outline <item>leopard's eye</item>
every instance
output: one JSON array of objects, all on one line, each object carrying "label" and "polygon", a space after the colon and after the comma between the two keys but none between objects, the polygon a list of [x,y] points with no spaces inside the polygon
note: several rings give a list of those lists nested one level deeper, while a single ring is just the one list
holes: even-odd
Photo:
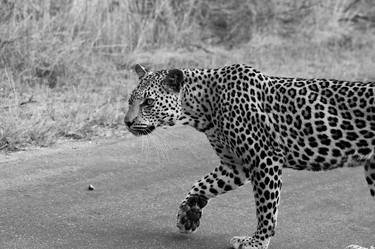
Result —
[{"label": "leopard's eye", "polygon": [[153,105],[155,101],[155,99],[150,98],[146,98],[144,101],[144,105],[149,106]]}]

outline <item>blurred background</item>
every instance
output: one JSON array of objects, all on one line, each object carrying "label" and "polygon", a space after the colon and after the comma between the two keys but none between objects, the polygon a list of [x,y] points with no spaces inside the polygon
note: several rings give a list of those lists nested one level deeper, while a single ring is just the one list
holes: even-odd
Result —
[{"label": "blurred background", "polygon": [[335,78],[345,80],[375,81],[375,1],[368,0],[181,0],[0,0],[0,151],[20,150],[28,146],[49,146],[62,139],[91,139],[95,137],[122,136],[125,132],[122,121],[127,108],[127,98],[138,81],[132,70],[135,63],[141,63],[154,70],[177,67],[216,67],[234,63],[247,63],[269,75],[300,77]]}]

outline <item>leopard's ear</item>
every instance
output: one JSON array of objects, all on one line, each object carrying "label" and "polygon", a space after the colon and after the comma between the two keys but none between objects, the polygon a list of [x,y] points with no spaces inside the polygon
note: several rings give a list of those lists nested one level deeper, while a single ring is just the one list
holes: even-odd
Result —
[{"label": "leopard's ear", "polygon": [[164,81],[164,85],[167,90],[174,93],[179,93],[182,87],[184,79],[184,75],[182,71],[179,69],[171,69],[173,70],[169,70],[166,77]]},{"label": "leopard's ear", "polygon": [[144,77],[149,71],[143,66],[139,64],[136,64],[134,67],[135,71],[137,74],[139,78],[140,79]]}]

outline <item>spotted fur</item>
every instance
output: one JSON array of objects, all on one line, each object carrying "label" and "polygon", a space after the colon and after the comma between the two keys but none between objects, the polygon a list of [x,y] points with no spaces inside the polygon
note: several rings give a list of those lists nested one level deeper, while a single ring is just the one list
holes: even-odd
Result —
[{"label": "spotted fur", "polygon": [[237,188],[247,182],[251,182],[255,198],[258,223],[255,233],[248,237],[235,237],[230,241],[234,248],[247,248],[266,249],[275,231],[282,180],[282,168],[317,171],[334,169],[338,167],[364,165],[366,180],[370,189],[370,194],[375,198],[375,158],[374,154],[375,142],[375,83],[352,82],[322,79],[306,79],[273,77],[267,76],[247,65],[236,64],[215,69],[178,69],[150,72],[139,65],[135,66],[141,82],[131,95],[129,102],[130,109],[124,118],[129,130],[136,135],[148,134],[158,126],[172,125],[179,121],[183,124],[192,126],[199,131],[204,132],[220,159],[220,164],[210,173],[196,182],[180,206],[177,219],[177,225],[181,232],[191,232],[198,228],[202,210],[210,198]]}]

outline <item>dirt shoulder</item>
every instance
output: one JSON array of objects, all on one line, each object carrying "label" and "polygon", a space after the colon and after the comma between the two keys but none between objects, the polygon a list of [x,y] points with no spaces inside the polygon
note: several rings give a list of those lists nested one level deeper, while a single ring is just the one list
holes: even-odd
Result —
[{"label": "dirt shoulder", "polygon": [[[100,145],[119,141],[119,138],[112,137],[108,138],[100,137],[94,137],[91,139],[76,140],[72,139],[60,139],[54,144],[48,147],[32,146],[28,146],[24,148],[17,151],[3,152],[5,151],[0,152],[0,164],[18,161],[18,162],[33,159],[40,157],[47,156],[60,153],[70,153],[76,150],[80,150],[93,147]],[[127,139],[125,138],[132,135],[128,134],[120,138],[122,139]]]},{"label": "dirt shoulder", "polygon": [[[110,140],[78,145],[66,144],[48,150],[15,154],[0,163],[0,248],[24,248],[28,249],[59,248],[106,248],[110,249],[121,248],[135,249],[140,248],[182,248],[228,248],[228,241],[232,236],[250,234],[256,226],[254,202],[250,186],[245,186],[240,189],[211,200],[204,212],[200,228],[195,234],[187,236],[179,234],[175,226],[175,215],[179,203],[191,186],[193,182],[212,170],[218,161],[204,137],[191,129],[179,127],[160,131],[150,137],[137,138],[130,136],[117,140]],[[277,232],[269,248],[295,249],[308,248],[343,248],[350,244],[359,244],[368,247],[374,243],[375,219],[373,213],[374,202],[370,197],[361,168],[316,173],[285,170],[283,191]],[[94,191],[87,191],[89,183],[95,187]]]}]

